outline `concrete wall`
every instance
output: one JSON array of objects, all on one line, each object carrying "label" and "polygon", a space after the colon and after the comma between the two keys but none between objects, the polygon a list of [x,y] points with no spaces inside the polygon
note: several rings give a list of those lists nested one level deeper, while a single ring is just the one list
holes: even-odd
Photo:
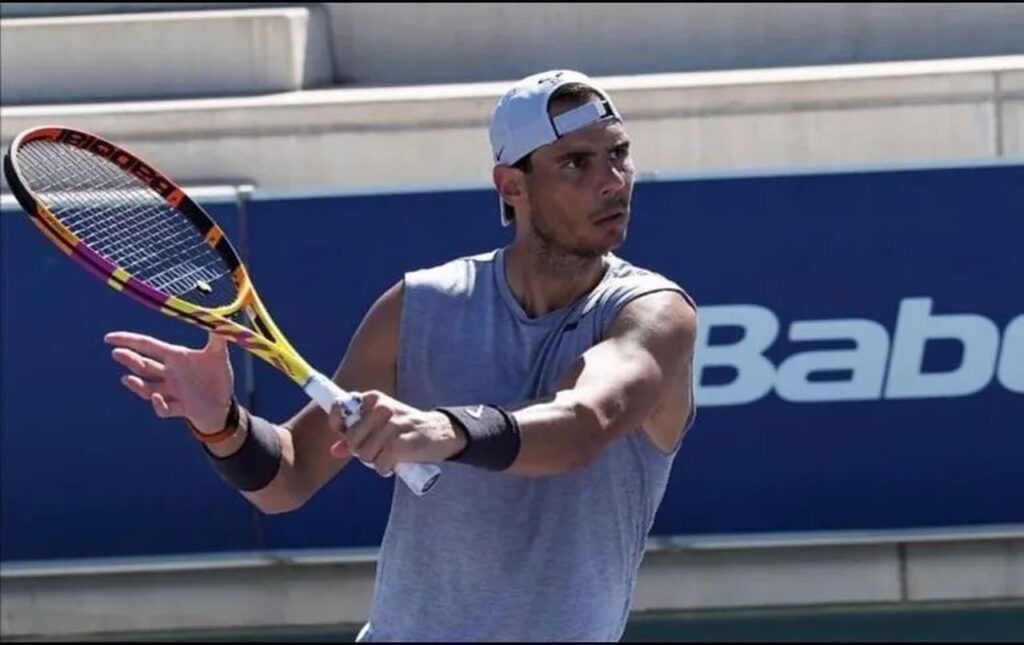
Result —
[{"label": "concrete wall", "polygon": [[[6,566],[0,573],[5,593],[0,625],[5,636],[73,638],[103,633],[113,637],[127,633],[175,629],[279,628],[322,625],[357,626],[368,616],[377,554],[373,551],[325,551],[159,561],[137,560]],[[1024,599],[1024,543],[1019,526],[972,534],[910,534],[882,536],[783,536],[753,541],[707,538],[649,547],[634,593],[634,611],[699,610],[785,606],[837,606],[867,603],[909,604],[937,600],[979,601]]]},{"label": "concrete wall", "polygon": [[522,76],[544,68],[575,67],[594,75],[608,75],[795,66],[963,57],[1024,53],[1024,5],[1009,3],[664,3],[474,3],[384,4],[362,3],[329,3],[339,81],[363,83],[424,83],[490,80]]},{"label": "concrete wall", "polygon": [[998,113],[1000,134],[997,140],[1000,154],[1008,156],[1024,154],[1024,71],[1007,72],[999,76],[999,90],[1005,98]]},{"label": "concrete wall", "polygon": [[9,19],[0,22],[0,95],[5,105],[249,95],[291,91],[332,84],[334,77],[325,20],[304,7],[265,9]]},{"label": "concrete wall", "polygon": [[[641,173],[725,172],[890,163],[928,164],[936,161],[983,160],[1024,155],[1024,56],[981,59],[601,78],[626,118]],[[246,180],[263,189],[391,189],[429,185],[489,185],[491,162],[486,130],[492,109],[507,83],[325,90],[253,98],[73,106],[4,107],[0,133],[5,146],[21,129],[51,122],[80,127],[124,143],[181,181]]]},{"label": "concrete wall", "polygon": [[[1024,6],[1016,3],[671,3],[592,3],[588,4],[546,3],[276,3],[315,9],[330,33],[336,84],[375,85],[474,82],[519,77],[547,67],[574,67],[598,76],[732,69],[742,69],[1024,54]],[[224,8],[227,3],[85,3],[3,3],[3,17],[146,11],[171,11]],[[166,51],[169,60],[188,53],[190,44],[186,40]],[[244,43],[245,37],[225,32],[225,46]]]},{"label": "concrete wall", "polygon": [[3,2],[0,6],[0,17],[31,17],[118,14],[142,12],[187,11],[197,10],[226,9],[245,7],[303,6],[303,3],[253,3],[207,2],[134,3],[126,2],[98,3],[73,2],[51,3],[29,2]]}]

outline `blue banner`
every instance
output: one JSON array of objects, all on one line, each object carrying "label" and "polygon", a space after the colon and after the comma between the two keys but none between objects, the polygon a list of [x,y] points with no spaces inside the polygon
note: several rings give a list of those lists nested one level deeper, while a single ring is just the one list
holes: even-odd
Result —
[{"label": "blue banner", "polygon": [[[1019,474],[1024,442],[1024,166],[1004,166],[653,181],[637,184],[628,241],[618,253],[632,262],[663,273],[687,288],[700,305],[696,424],[685,439],[653,532],[657,535],[954,526],[1024,522],[1024,484]],[[283,516],[262,516],[219,480],[178,422],[162,421],[117,382],[120,372],[100,339],[110,329],[132,329],[198,347],[204,334],[125,300],[68,261],[19,214],[5,210],[2,220],[2,489],[0,554],[5,560],[241,550],[375,545],[384,529],[392,483],[357,465],[347,468],[302,509]],[[511,231],[499,227],[494,191],[466,190],[409,194],[258,199],[250,205],[246,227],[253,282],[284,333],[313,365],[328,373],[335,368],[367,307],[405,272],[508,243]],[[262,416],[282,421],[306,402],[303,393],[274,369],[256,361],[253,372],[254,407]],[[219,204],[211,212],[233,232],[237,212]],[[247,379],[241,352],[235,351],[236,374]]]}]

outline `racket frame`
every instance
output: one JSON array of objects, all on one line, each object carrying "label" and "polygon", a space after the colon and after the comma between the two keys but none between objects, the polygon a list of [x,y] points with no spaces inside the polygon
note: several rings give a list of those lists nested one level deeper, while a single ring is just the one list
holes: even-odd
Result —
[{"label": "racket frame", "polygon": [[[26,130],[15,138],[3,159],[3,170],[15,198],[37,228],[66,255],[114,289],[142,304],[164,314],[203,328],[226,338],[275,367],[289,377],[327,412],[332,404],[340,404],[349,426],[360,418],[360,407],[358,398],[342,390],[333,381],[310,366],[281,333],[260,299],[238,254],[218,224],[172,180],[136,155],[92,133],[57,125],[47,125]],[[175,296],[162,293],[95,252],[60,221],[41,200],[33,196],[20,171],[17,152],[22,146],[42,138],[79,148],[108,160],[143,181],[172,207],[185,214],[204,237],[204,241],[222,257],[230,269],[237,288],[237,295],[232,303],[214,308],[201,307]],[[440,470],[433,464],[399,464],[398,470],[415,494],[422,495],[435,483]],[[243,312],[257,330],[252,330],[229,318],[239,312]]]}]

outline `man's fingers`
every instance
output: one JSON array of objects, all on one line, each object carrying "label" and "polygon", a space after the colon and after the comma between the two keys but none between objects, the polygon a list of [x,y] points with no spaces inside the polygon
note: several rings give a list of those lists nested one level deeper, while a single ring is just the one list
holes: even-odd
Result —
[{"label": "man's fingers", "polygon": [[348,430],[346,422],[339,406],[333,405],[328,415],[329,424],[332,430],[344,436]]},{"label": "man's fingers", "polygon": [[181,405],[176,401],[168,399],[156,391],[150,398],[153,407],[157,415],[162,418],[167,418],[184,416]]},{"label": "man's fingers", "polygon": [[135,375],[125,375],[120,379],[122,384],[140,398],[149,402],[157,416],[161,418],[168,418],[185,416],[182,404],[167,394],[158,390],[159,384],[150,383]]},{"label": "man's fingers", "polygon": [[352,455],[351,451],[348,445],[345,435],[347,431],[347,426],[343,415],[338,406],[333,406],[328,415],[329,423],[332,430],[338,434],[339,438],[336,442],[332,444],[329,450],[331,455],[337,459],[343,459]]},{"label": "man's fingers", "polygon": [[330,454],[334,457],[340,459],[350,456],[351,454],[344,440],[339,440],[330,447]]},{"label": "man's fingers", "polygon": [[127,348],[146,356],[161,360],[181,349],[153,337],[129,332],[112,332],[104,335],[104,342],[115,346]]},{"label": "man's fingers", "polygon": [[150,380],[164,380],[166,369],[163,364],[150,358],[141,355],[132,350],[119,347],[112,350],[112,356],[114,360],[137,375]]},{"label": "man's fingers", "polygon": [[376,407],[379,401],[384,397],[383,393],[377,390],[371,390],[356,395],[360,401],[363,410],[365,411]]},{"label": "man's fingers", "polygon": [[144,400],[149,401],[154,392],[151,386],[137,376],[131,375],[126,375],[121,378],[121,382],[125,387]]},{"label": "man's fingers", "polygon": [[386,477],[391,475],[398,462],[395,455],[394,444],[390,444],[382,450],[374,462],[374,466],[379,474]]},{"label": "man's fingers", "polygon": [[387,424],[393,413],[391,409],[382,406],[367,410],[364,405],[363,417],[345,432],[345,438],[353,453],[365,457],[361,450],[369,438],[376,433],[381,431]]},{"label": "man's fingers", "polygon": [[383,455],[388,451],[401,430],[398,426],[390,423],[392,416],[389,410],[388,418],[384,423],[374,429],[358,446],[354,446],[353,450],[365,461],[378,466]]}]

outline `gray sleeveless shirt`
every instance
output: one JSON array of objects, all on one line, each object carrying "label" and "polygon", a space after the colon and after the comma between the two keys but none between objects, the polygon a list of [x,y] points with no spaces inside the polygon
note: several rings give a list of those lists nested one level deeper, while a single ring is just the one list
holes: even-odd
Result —
[{"label": "gray sleeveless shirt", "polygon": [[[418,499],[403,485],[395,485],[389,522],[381,545],[372,612],[360,640],[478,641],[497,640],[546,641],[609,641],[621,638],[646,538],[665,490],[678,444],[666,455],[640,429],[611,444],[592,466],[564,475],[534,478],[491,472],[455,463],[443,463],[441,479],[428,494]],[[637,296],[670,289],[690,298],[673,282],[609,254],[610,265],[598,286],[570,306],[530,319],[508,288],[502,249],[406,274],[400,333],[397,385],[398,400],[424,410],[442,405],[513,404],[551,394],[558,379],[583,352],[600,341],[620,309]]]}]

